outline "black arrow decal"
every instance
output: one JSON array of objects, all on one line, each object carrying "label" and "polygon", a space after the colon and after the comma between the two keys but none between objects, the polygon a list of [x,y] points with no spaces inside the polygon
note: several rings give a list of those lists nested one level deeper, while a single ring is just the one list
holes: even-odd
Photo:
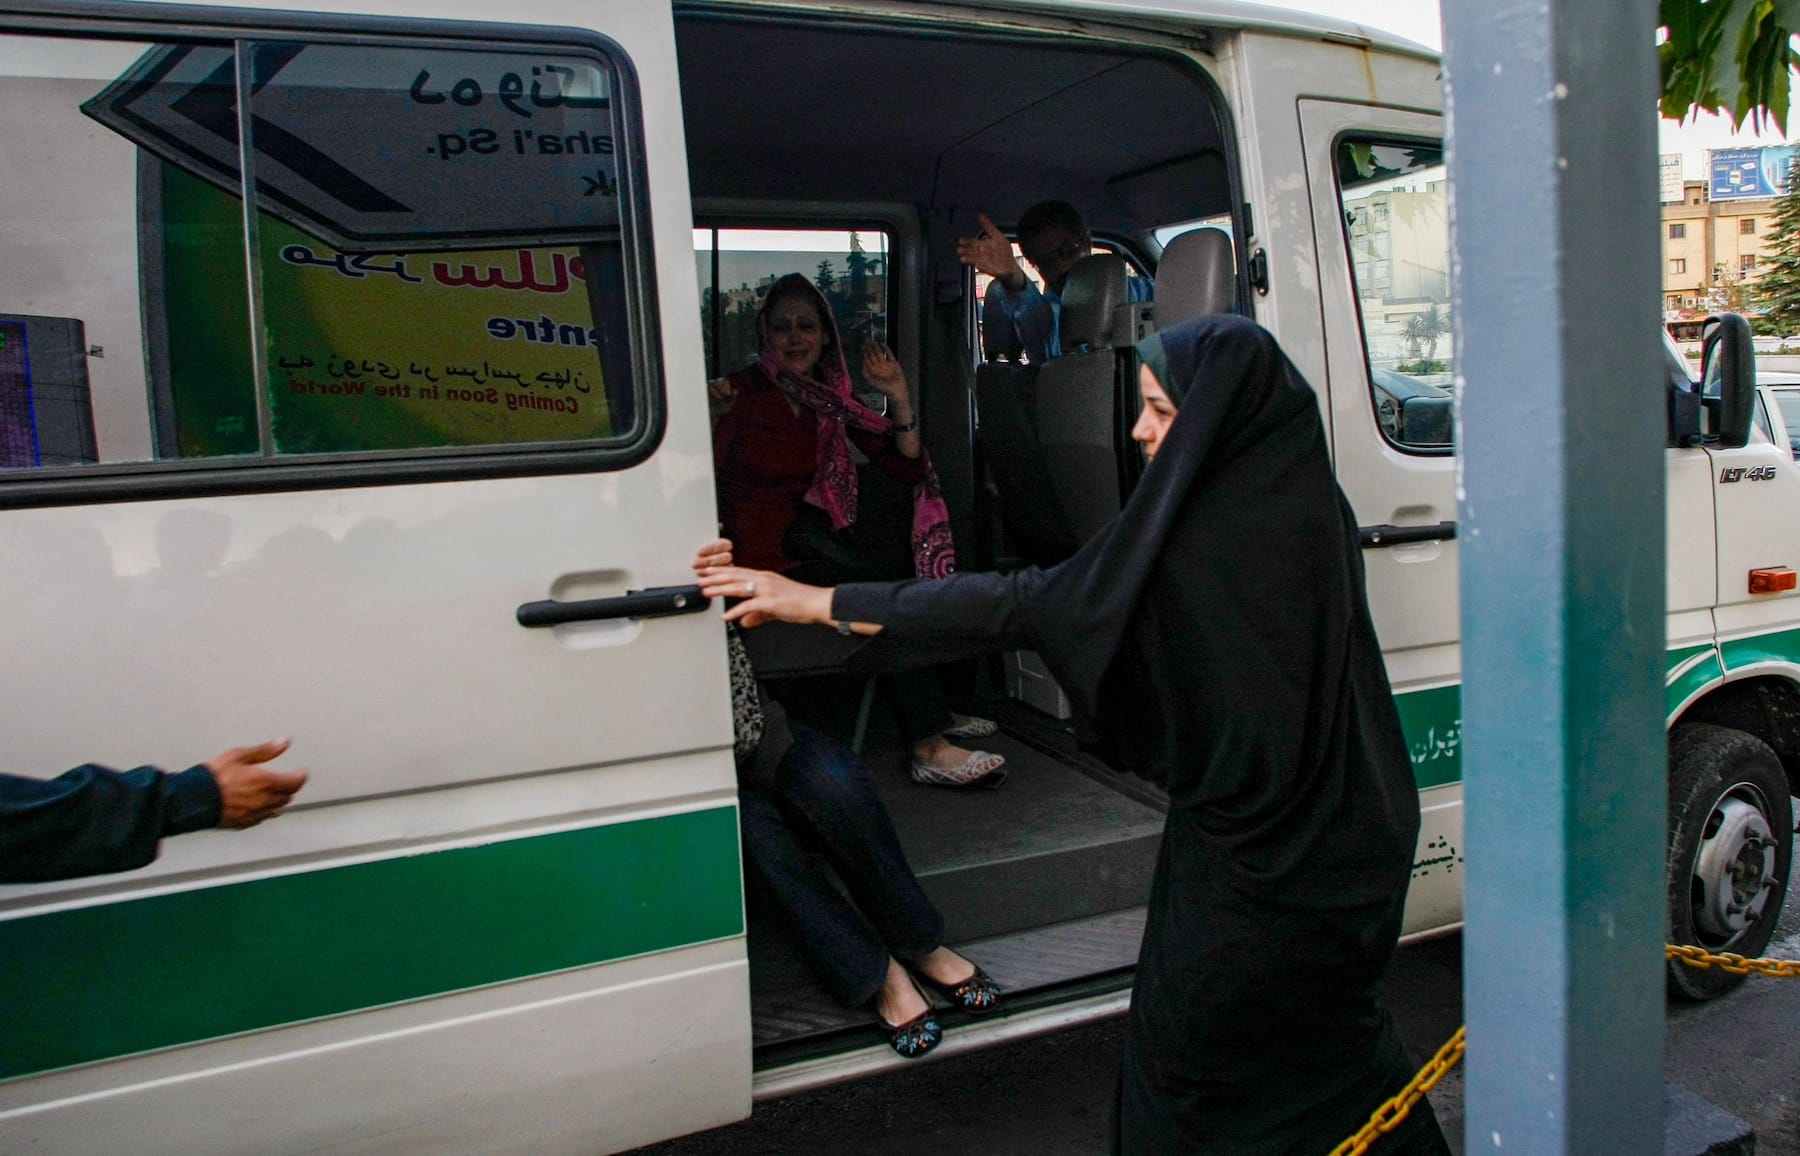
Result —
[{"label": "black arrow decal", "polygon": [[[411,212],[410,207],[387,195],[311,144],[278,125],[252,113],[251,121],[255,151],[284,167],[342,205],[364,213]],[[171,109],[210,133],[237,145],[237,105],[234,61],[227,61],[169,105]],[[257,45],[258,91],[302,50],[304,46]]]},{"label": "black arrow decal", "polygon": [[338,202],[360,212],[413,212],[410,207],[390,197],[318,149],[278,125],[253,115],[252,120],[253,138],[257,152],[282,165]]},{"label": "black arrow decal", "polygon": [[172,110],[234,146],[238,145],[235,62],[229,57],[203,80],[195,84],[185,93],[169,103]]}]

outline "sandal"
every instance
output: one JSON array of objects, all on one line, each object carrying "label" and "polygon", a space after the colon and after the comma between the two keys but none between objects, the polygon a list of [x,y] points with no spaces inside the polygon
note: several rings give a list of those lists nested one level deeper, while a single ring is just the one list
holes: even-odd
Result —
[{"label": "sandal", "polygon": [[961,765],[953,768],[939,768],[915,759],[911,763],[911,778],[916,784],[945,787],[952,789],[995,789],[1005,781],[1007,773],[1003,768],[1005,756],[984,751],[973,751]]},{"label": "sandal", "polygon": [[951,1001],[952,1005],[972,1016],[983,1016],[998,1010],[1003,991],[998,984],[977,965],[971,964],[974,970],[969,977],[956,983],[945,983],[923,974],[925,981]]},{"label": "sandal", "polygon": [[991,720],[975,716],[966,716],[951,712],[954,725],[940,732],[945,738],[964,739],[977,739],[989,737],[997,733],[999,729],[998,724]]},{"label": "sandal", "polygon": [[925,1056],[942,1041],[943,1032],[935,1017],[935,1008],[914,981],[913,986],[927,1005],[925,1011],[902,1024],[891,1024],[874,1009],[875,1001],[871,1000],[869,1006],[877,1022],[886,1034],[891,1048],[904,1059],[916,1059]]}]

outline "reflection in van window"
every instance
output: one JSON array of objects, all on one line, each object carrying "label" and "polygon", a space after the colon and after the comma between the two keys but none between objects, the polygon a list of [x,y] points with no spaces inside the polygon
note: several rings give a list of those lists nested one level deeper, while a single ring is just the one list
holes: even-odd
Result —
[{"label": "reflection in van window", "polygon": [[[0,36],[0,106],[15,114],[0,124],[0,190],[22,243],[0,252],[0,468],[38,468],[88,463],[575,442],[626,435],[639,419],[632,380],[611,74],[599,60],[547,53],[206,40],[134,43]],[[245,214],[239,124],[246,126],[256,195]],[[240,115],[239,75],[251,76],[247,115]]]},{"label": "reflection in van window", "polygon": [[1376,419],[1386,439],[1402,449],[1448,452],[1453,442],[1453,352],[1451,335],[1447,177],[1441,146],[1434,142],[1387,141],[1350,137],[1339,141],[1335,158],[1352,275],[1356,286]]}]

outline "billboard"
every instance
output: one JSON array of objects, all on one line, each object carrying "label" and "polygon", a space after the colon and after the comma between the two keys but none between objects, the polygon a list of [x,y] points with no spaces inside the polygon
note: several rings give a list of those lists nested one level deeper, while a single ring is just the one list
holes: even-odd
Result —
[{"label": "billboard", "polygon": [[1740,148],[1709,151],[1709,197],[1715,201],[1776,197],[1784,190],[1796,151],[1794,145],[1758,148]]},{"label": "billboard", "polygon": [[1656,159],[1656,173],[1661,190],[1661,201],[1667,205],[1674,205],[1681,202],[1681,153],[1665,153]]},{"label": "billboard", "polygon": [[1659,167],[1660,201],[1665,204],[1682,202],[1683,198],[1683,154],[1660,154]]},{"label": "billboard", "polygon": [[[281,453],[339,452],[586,440],[614,435],[593,301],[592,246],[534,246],[424,253],[349,253],[260,213],[256,231],[274,448]],[[156,353],[169,370],[174,451],[183,457],[256,453],[258,434],[245,274],[224,275],[244,267],[241,201],[172,166],[160,166],[161,236],[150,241],[160,274],[154,293],[167,317]]]}]

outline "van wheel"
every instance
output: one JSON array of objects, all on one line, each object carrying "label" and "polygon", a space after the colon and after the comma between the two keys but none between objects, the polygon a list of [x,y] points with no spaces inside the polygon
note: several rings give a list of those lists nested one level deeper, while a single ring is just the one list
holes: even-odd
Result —
[{"label": "van wheel", "polygon": [[[1670,734],[1668,894],[1670,942],[1754,957],[1761,955],[1773,935],[1783,906],[1791,858],[1793,826],[1788,779],[1769,745],[1745,731],[1697,723],[1680,725]],[[1735,987],[1743,979],[1716,968],[1699,969],[1673,960],[1667,963],[1670,994],[1694,1001],[1709,1000]]]}]

